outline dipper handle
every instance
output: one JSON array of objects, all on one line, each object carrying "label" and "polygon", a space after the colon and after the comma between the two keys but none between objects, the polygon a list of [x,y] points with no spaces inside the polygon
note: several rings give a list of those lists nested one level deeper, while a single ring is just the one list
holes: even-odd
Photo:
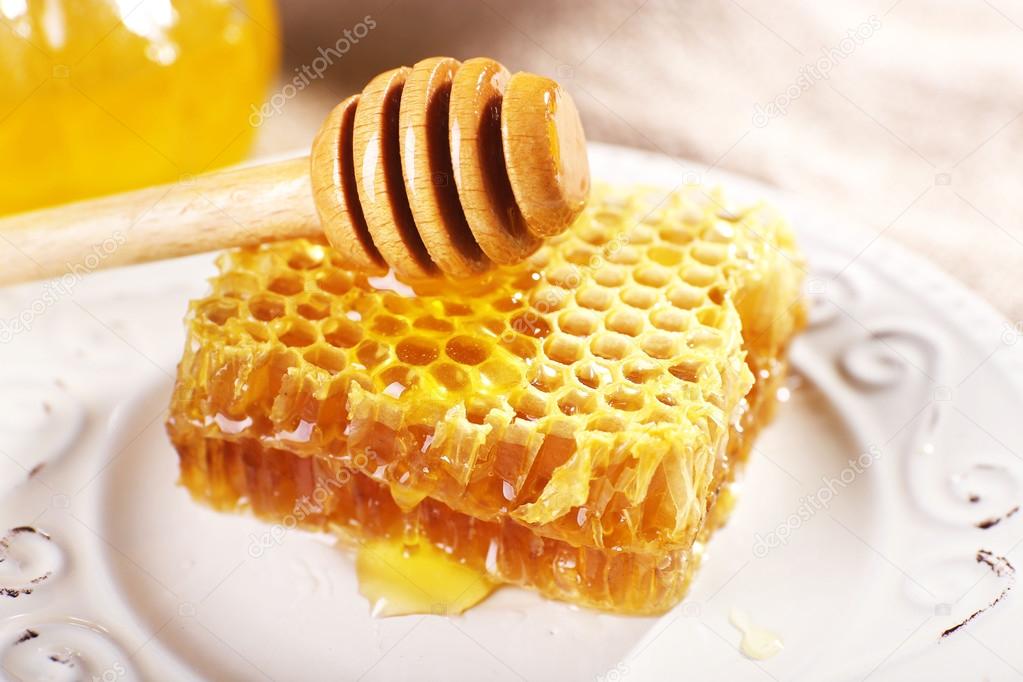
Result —
[{"label": "dipper handle", "polygon": [[527,73],[512,74],[492,59],[478,58],[461,63],[448,57],[434,57],[375,76],[361,93],[343,100],[328,116],[317,135],[309,158],[215,172],[166,185],[0,218],[0,285],[97,269],[285,239],[324,235],[350,269],[375,274],[391,269],[408,280],[440,276],[468,277],[498,264],[520,263],[545,239],[566,229],[582,210],[589,192],[589,171],[582,125],[571,98],[553,80]]}]

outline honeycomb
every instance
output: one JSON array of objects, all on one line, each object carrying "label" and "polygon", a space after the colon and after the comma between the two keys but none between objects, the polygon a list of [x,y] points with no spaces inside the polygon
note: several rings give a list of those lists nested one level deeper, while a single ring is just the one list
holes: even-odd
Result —
[{"label": "honeycomb", "polygon": [[180,456],[183,482],[195,497],[223,510],[247,506],[264,518],[279,519],[310,499],[314,511],[302,515],[302,525],[364,537],[422,536],[498,580],[531,587],[549,596],[608,610],[636,613],[661,612],[681,599],[699,556],[693,549],[723,518],[715,503],[773,409],[774,390],[785,374],[785,347],[802,323],[801,257],[786,223],[764,205],[733,209],[720,193],[689,187],[666,198],[650,190],[602,187],[570,230],[546,243],[528,262],[461,281],[404,281],[353,274],[340,268],[329,246],[301,240],[226,253],[208,296],[191,304],[186,342],[167,427]]}]

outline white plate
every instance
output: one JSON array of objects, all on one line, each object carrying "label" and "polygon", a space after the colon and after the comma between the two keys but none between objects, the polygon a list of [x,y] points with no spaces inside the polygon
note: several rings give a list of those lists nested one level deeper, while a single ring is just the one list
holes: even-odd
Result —
[{"label": "white plate", "polygon": [[[982,549],[1021,565],[1022,513],[983,531],[975,525],[1013,509],[1023,495],[1023,434],[1019,427],[1023,390],[1023,332],[928,264],[872,236],[837,229],[831,217],[748,181],[713,172],[707,177],[741,198],[767,196],[790,214],[810,259],[813,324],[793,348],[798,384],[755,450],[733,518],[709,543],[708,555],[686,602],[662,618],[616,617],[577,609],[508,587],[462,617],[418,616],[374,620],[357,590],[351,558],[322,537],[268,526],[246,517],[215,513],[192,503],[176,482],[177,461],[161,424],[183,338],[181,321],[188,298],[201,294],[213,269],[210,255],[89,276],[61,290],[38,284],[0,291],[0,528],[31,526],[50,535],[17,532],[9,537],[0,567],[0,587],[32,589],[16,597],[0,595],[0,659],[9,673],[44,679],[532,679],[906,679],[1014,679],[1023,673],[1023,648],[1018,645],[1023,607],[1015,593],[945,640],[940,633],[993,600],[1010,582],[976,559]],[[676,185],[700,169],[643,152],[593,145],[594,173],[603,180]],[[728,621],[733,608],[780,635],[786,648],[770,660],[753,662],[737,651],[740,634]]]}]

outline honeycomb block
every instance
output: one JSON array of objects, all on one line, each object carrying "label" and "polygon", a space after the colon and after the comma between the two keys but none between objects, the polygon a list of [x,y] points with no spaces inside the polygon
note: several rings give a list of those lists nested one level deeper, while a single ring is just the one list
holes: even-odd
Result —
[{"label": "honeycomb block", "polygon": [[[666,198],[649,191],[600,188],[571,230],[547,243],[526,263],[463,281],[410,282],[356,275],[340,269],[329,247],[301,240],[224,254],[209,296],[192,303],[185,346],[167,428],[182,457],[184,482],[196,496],[220,507],[280,494],[285,500],[300,471],[286,462],[343,468],[374,493],[364,498],[380,508],[389,504],[404,524],[418,518],[431,539],[431,518],[499,538],[515,533],[558,554],[568,550],[657,567],[666,556],[673,557],[666,584],[629,594],[630,609],[647,597],[657,609],[680,597],[692,565],[691,547],[709,528],[714,501],[771,411],[774,385],[784,375],[784,350],[802,321],[801,258],[786,224],[765,206],[732,209],[721,195],[691,188]],[[545,582],[554,574],[502,571],[497,577],[568,599],[612,609],[623,602],[607,594],[557,591]],[[205,455],[228,450],[245,465],[229,476]],[[338,512],[332,523],[345,526],[356,515]]]},{"label": "honeycomb block", "polygon": [[[494,580],[535,590],[546,596],[597,609],[630,614],[660,614],[677,604],[684,596],[702,555],[699,548],[725,520],[731,505],[718,502],[723,484],[707,503],[711,511],[693,547],[651,554],[580,547],[539,535],[514,520],[486,521],[457,512],[444,504],[428,498],[407,511],[398,505],[387,486],[347,467],[342,458],[327,456],[303,457],[286,450],[269,448],[257,439],[208,438],[186,426],[174,435],[180,452],[181,480],[195,499],[228,512],[246,508],[267,521],[337,534],[347,540],[421,538],[444,549],[459,561]],[[753,390],[759,395],[742,417],[750,435],[765,421],[785,372],[779,370]],[[751,437],[730,441],[728,462],[744,459]],[[722,485],[734,470],[719,467],[716,474]]]}]

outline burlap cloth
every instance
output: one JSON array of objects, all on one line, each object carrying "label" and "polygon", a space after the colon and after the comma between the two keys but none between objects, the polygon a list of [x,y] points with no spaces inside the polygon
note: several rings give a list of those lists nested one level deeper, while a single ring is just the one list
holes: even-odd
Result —
[{"label": "burlap cloth", "polygon": [[[643,147],[754,177],[826,206],[834,221],[818,229],[838,229],[849,221],[918,251],[981,294],[1014,321],[1023,319],[1023,229],[1020,224],[1023,180],[1023,7],[1005,0],[907,0],[774,3],[767,0],[664,2],[452,2],[294,0],[283,3],[286,63],[277,93],[280,108],[262,123],[257,155],[303,149],[333,102],[358,90],[374,73],[430,55],[493,56],[516,70],[531,70],[558,78],[575,96],[591,139]],[[330,64],[312,79],[298,74],[331,47]],[[281,90],[289,80],[302,85]]]}]

